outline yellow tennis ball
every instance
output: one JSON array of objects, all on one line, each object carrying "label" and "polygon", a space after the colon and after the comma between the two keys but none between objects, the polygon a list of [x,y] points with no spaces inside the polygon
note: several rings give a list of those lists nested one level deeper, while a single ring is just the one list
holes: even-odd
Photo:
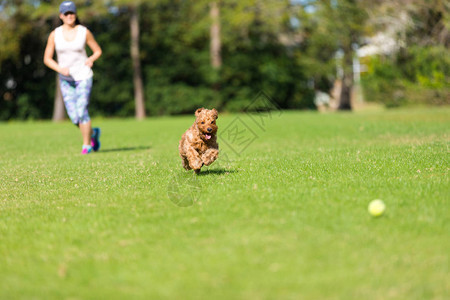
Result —
[{"label": "yellow tennis ball", "polygon": [[386,208],[386,207],[383,201],[379,199],[378,199],[371,201],[368,207],[368,211],[372,216],[377,217],[381,216],[384,212]]}]

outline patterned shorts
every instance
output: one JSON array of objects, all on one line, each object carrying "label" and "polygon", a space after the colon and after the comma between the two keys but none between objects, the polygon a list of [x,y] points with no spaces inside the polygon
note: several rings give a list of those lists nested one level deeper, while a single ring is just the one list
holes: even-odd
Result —
[{"label": "patterned shorts", "polygon": [[90,120],[88,109],[89,102],[92,85],[92,77],[86,80],[76,81],[68,81],[60,78],[60,86],[62,95],[68,116],[75,125],[82,124],[89,122]]}]

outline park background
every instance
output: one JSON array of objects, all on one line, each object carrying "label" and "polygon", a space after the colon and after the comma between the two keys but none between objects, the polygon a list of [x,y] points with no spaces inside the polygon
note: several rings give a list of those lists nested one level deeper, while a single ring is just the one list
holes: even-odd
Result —
[{"label": "park background", "polygon": [[[103,49],[103,56],[94,64],[95,80],[90,109],[91,116],[136,117],[140,119],[148,116],[190,114],[198,107],[214,107],[223,112],[243,111],[261,91],[269,95],[281,109],[312,109],[321,108],[350,110],[360,101],[379,103],[387,107],[396,107],[414,104],[443,105],[450,103],[450,56],[448,50],[450,39],[449,2],[442,0],[432,1],[420,0],[368,1],[346,0],[322,1],[307,0],[265,1],[257,0],[199,1],[165,0],[139,1],[109,0],[105,1],[76,1],[80,21],[90,29]],[[65,114],[56,82],[56,73],[43,65],[43,53],[49,33],[60,24],[58,13],[59,1],[5,1],[0,1],[0,120],[63,119]]]}]

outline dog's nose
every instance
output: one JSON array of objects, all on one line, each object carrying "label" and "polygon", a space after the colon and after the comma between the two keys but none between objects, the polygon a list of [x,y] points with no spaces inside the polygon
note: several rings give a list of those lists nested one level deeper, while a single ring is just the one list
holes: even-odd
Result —
[{"label": "dog's nose", "polygon": [[207,131],[210,132],[212,131],[212,128],[207,128]]}]

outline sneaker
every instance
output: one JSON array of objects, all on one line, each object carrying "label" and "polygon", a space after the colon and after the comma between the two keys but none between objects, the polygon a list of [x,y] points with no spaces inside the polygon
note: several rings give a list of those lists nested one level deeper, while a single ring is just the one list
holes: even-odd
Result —
[{"label": "sneaker", "polygon": [[81,154],[84,155],[88,154],[93,151],[92,150],[93,148],[91,146],[87,145],[83,145]]},{"label": "sneaker", "polygon": [[93,132],[91,138],[91,144],[92,148],[95,152],[99,150],[100,148],[100,140],[99,140],[101,132],[100,128],[93,128]]}]

